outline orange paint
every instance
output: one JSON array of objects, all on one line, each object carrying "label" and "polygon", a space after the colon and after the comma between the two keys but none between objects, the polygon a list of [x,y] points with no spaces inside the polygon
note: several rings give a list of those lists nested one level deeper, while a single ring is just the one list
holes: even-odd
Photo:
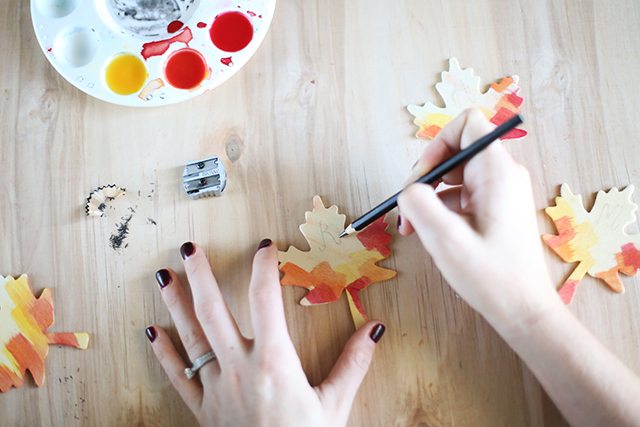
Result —
[{"label": "orange paint", "polygon": [[125,53],[117,55],[108,65],[105,72],[105,80],[108,87],[115,93],[121,95],[131,95],[141,90],[148,76],[148,73],[145,65],[141,59],[134,55]]}]

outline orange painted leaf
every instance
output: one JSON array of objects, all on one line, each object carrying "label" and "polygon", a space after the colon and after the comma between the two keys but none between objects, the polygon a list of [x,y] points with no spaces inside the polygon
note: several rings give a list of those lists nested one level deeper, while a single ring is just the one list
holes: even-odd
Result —
[{"label": "orange painted leaf", "polygon": [[31,291],[26,274],[17,278],[0,276],[0,392],[5,392],[13,387],[17,388],[23,386],[26,370],[30,372],[37,386],[44,384],[45,370],[44,362],[48,352],[48,345],[53,344],[63,345],[86,349],[90,337],[85,333],[47,333],[48,328],[53,324],[54,318],[53,303],[50,289],[45,289],[37,300]]},{"label": "orange painted leaf", "polygon": [[[436,89],[445,103],[445,107],[439,107],[429,101],[422,106],[410,105],[406,108],[414,117],[414,123],[419,127],[415,137],[422,139],[433,139],[447,123],[468,108],[478,108],[494,125],[500,125],[520,111],[523,99],[519,94],[520,90],[518,76],[504,77],[499,82],[492,84],[486,92],[480,92],[480,78],[475,76],[472,68],[462,70],[456,58],[450,58],[449,63],[449,70],[441,72],[441,82],[436,84]],[[527,132],[521,129],[514,129],[505,135],[502,139],[517,139],[526,136]]]},{"label": "orange painted leaf", "polygon": [[636,221],[635,214],[637,206],[632,200],[633,186],[629,185],[621,192],[616,187],[607,192],[599,191],[593,207],[590,212],[585,209],[580,195],[574,195],[567,184],[562,184],[561,195],[556,198],[556,206],[548,207],[545,211],[555,224],[558,235],[543,235],[543,241],[567,263],[579,263],[559,290],[560,295],[565,303],[569,304],[573,298],[577,286],[585,274],[601,279],[614,291],[623,292],[624,288],[619,276],[620,272],[630,276],[635,274],[640,267],[640,234],[629,235],[625,231],[626,227]]},{"label": "orange painted leaf", "polygon": [[358,234],[339,239],[339,235],[344,228],[346,217],[338,213],[337,206],[325,207],[320,197],[316,195],[313,199],[313,210],[305,215],[306,222],[299,227],[311,247],[309,251],[302,251],[292,246],[285,252],[279,252],[280,269],[284,274],[281,281],[282,285],[292,285],[306,288],[310,291],[301,301],[301,305],[315,305],[337,301],[345,290],[354,322],[357,328],[366,322],[367,318],[358,293],[373,283],[389,280],[396,275],[395,271],[380,267],[375,264],[388,257],[392,251],[388,248],[392,238],[386,231],[388,226],[382,218]]}]

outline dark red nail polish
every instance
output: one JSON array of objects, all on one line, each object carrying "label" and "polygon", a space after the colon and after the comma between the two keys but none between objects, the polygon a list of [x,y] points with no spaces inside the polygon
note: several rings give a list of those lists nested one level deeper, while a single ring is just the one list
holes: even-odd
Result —
[{"label": "dark red nail polish", "polygon": [[167,269],[162,269],[158,271],[157,271],[155,275],[157,281],[160,287],[160,288],[164,288],[169,285],[172,281],[171,275]]},{"label": "dark red nail polish", "polygon": [[195,245],[191,242],[186,242],[181,246],[180,251],[183,260],[185,260],[191,256],[195,251]]},{"label": "dark red nail polish", "polygon": [[272,244],[272,240],[270,239],[263,239],[259,244],[258,248],[256,249],[259,251],[261,249],[268,247]]},{"label": "dark red nail polish", "polygon": [[398,215],[397,218],[397,229],[399,230],[401,226],[402,222],[402,218],[401,215]]},{"label": "dark red nail polish", "polygon": [[372,339],[374,343],[378,343],[378,342],[382,337],[386,329],[384,325],[382,324],[377,324],[372,330],[370,334],[370,338]]},{"label": "dark red nail polish", "polygon": [[155,328],[152,326],[146,328],[145,333],[150,342],[153,343],[157,337],[157,333]]}]

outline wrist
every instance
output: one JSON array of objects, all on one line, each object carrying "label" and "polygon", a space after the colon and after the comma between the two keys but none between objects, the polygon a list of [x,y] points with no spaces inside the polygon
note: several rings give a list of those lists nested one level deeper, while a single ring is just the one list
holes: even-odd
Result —
[{"label": "wrist", "polygon": [[566,310],[566,306],[552,287],[545,283],[543,287],[537,286],[538,292],[533,292],[521,297],[510,299],[505,296],[500,302],[495,305],[493,310],[490,311],[491,315],[485,317],[498,333],[509,343],[526,339],[539,328],[542,323],[549,318],[554,317],[559,313]]}]

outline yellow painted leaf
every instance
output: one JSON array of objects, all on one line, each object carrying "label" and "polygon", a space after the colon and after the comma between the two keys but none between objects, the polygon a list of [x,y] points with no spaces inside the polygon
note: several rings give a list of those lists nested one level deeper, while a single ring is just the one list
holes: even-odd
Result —
[{"label": "yellow painted leaf", "polygon": [[19,387],[23,385],[26,371],[30,372],[37,386],[44,384],[45,372],[44,362],[48,352],[48,345],[53,344],[63,345],[86,349],[88,345],[89,335],[85,333],[47,333],[48,328],[53,324],[54,318],[53,303],[50,289],[45,289],[37,300],[31,291],[26,274],[17,278],[0,276],[0,392],[5,392],[14,387]]},{"label": "yellow painted leaf", "polygon": [[[480,89],[480,79],[473,74],[473,68],[462,70],[456,58],[450,58],[449,63],[449,70],[441,72],[441,82],[436,84],[436,89],[442,98],[445,104],[444,108],[439,107],[429,101],[422,106],[410,105],[406,108],[414,117],[414,123],[419,127],[415,137],[422,139],[433,139],[447,123],[468,108],[479,108],[494,125],[500,125],[519,112],[524,99],[519,94],[519,76],[503,77],[499,82],[492,84],[486,92],[482,93]],[[521,129],[514,129],[505,135],[502,139],[517,139],[525,136],[527,132]]]},{"label": "yellow painted leaf", "polygon": [[386,231],[387,225],[382,218],[361,232],[341,239],[337,236],[344,230],[346,216],[338,213],[337,206],[325,207],[320,197],[316,195],[313,199],[313,210],[305,215],[306,222],[299,227],[308,242],[310,250],[302,251],[292,246],[285,252],[279,252],[280,269],[284,274],[281,281],[282,285],[290,285],[303,287],[310,290],[300,304],[313,305],[337,301],[345,290],[346,291],[350,309],[356,328],[366,322],[367,316],[359,298],[359,292],[373,283],[387,280],[395,276],[396,272],[376,265],[376,263],[388,257],[391,252],[389,247],[392,237]]},{"label": "yellow painted leaf", "polygon": [[559,290],[561,297],[567,304],[571,302],[578,284],[585,274],[601,279],[614,291],[623,293],[624,289],[619,276],[619,272],[629,275],[635,274],[640,266],[640,234],[629,235],[624,231],[627,226],[636,221],[635,214],[637,206],[632,200],[633,186],[629,185],[621,192],[616,187],[607,192],[602,191],[598,192],[593,208],[589,211],[585,210],[581,195],[574,195],[567,184],[562,184],[561,195],[555,199],[556,206],[548,207],[545,211],[555,224],[558,235],[543,235],[543,241],[567,263],[579,263]]}]

